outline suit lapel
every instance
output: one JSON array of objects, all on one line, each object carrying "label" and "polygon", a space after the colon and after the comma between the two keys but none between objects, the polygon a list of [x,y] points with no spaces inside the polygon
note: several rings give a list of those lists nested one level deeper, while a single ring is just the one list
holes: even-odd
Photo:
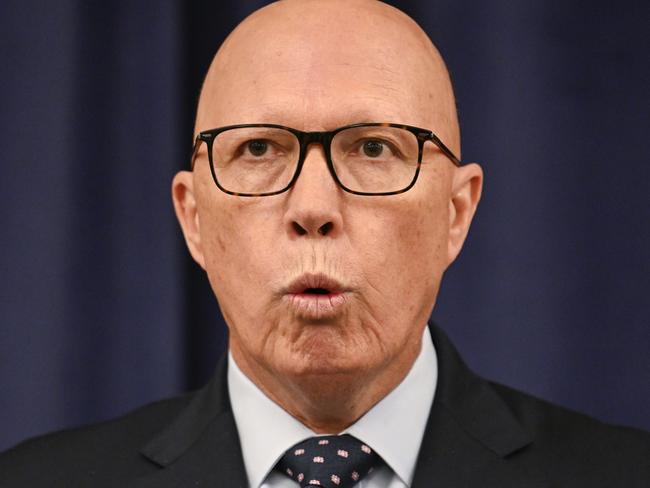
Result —
[{"label": "suit lapel", "polygon": [[143,455],[163,468],[152,474],[139,479],[129,486],[136,488],[155,487],[164,488],[194,486],[211,486],[248,487],[238,434],[231,409],[227,388],[227,355],[223,355],[218,365],[216,373],[211,382],[194,397],[188,405],[167,429],[147,444],[141,451]]},{"label": "suit lapel", "polygon": [[513,459],[531,443],[532,439],[489,383],[473,374],[465,365],[455,349],[442,330],[432,324],[430,329],[438,357],[438,384],[416,467],[412,488],[424,488],[434,485],[445,486],[471,486],[494,487],[525,486],[530,487],[545,486],[541,474],[522,471]]}]

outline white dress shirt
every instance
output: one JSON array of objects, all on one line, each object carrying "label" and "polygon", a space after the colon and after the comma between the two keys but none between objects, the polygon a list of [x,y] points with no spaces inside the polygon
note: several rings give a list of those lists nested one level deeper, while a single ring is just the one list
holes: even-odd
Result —
[{"label": "white dress shirt", "polygon": [[[425,327],[421,350],[409,373],[399,385],[352,425],[342,432],[352,435],[365,443],[381,456],[387,465],[374,470],[354,487],[361,488],[408,488],[411,484],[419,450],[435,391],[437,380],[437,357],[428,328]],[[271,400],[240,370],[231,354],[229,354],[228,373],[228,385],[231,403],[240,441],[247,476],[251,488],[298,488],[299,484],[283,474],[272,470],[287,449],[307,438],[317,435]]]}]

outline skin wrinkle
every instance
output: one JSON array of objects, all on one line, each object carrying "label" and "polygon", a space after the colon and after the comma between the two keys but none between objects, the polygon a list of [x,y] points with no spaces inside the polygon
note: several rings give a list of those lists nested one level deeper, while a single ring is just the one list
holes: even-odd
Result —
[{"label": "skin wrinkle", "polygon": [[[174,205],[192,256],[205,269],[230,331],[229,347],[239,367],[266,395],[315,432],[336,434],[351,424],[402,381],[418,353],[426,321],[434,305],[441,278],[460,249],[480,195],[482,172],[476,164],[457,168],[433,145],[427,143],[418,181],[408,192],[387,197],[363,197],[345,192],[333,181],[320,146],[310,145],[299,179],[289,191],[276,196],[247,198],[224,194],[213,183],[204,147],[196,160],[194,172],[180,172],[173,180]],[[328,130],[359,121],[397,122],[431,129],[458,155],[459,133],[452,90],[443,60],[416,23],[394,8],[373,0],[286,0],[261,9],[242,22],[224,42],[208,71],[199,100],[194,132],[239,123],[276,123],[308,131]],[[282,290],[305,272],[325,274],[352,288],[345,304],[333,317],[307,316],[291,307]]]}]

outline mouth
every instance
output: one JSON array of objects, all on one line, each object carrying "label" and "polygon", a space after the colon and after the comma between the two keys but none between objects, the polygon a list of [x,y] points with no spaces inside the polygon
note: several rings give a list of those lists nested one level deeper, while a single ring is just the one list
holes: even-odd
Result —
[{"label": "mouth", "polygon": [[285,290],[284,297],[296,315],[302,318],[312,320],[319,320],[331,318],[341,313],[347,301],[351,289],[333,278],[321,273],[314,274],[304,274],[292,282]]},{"label": "mouth", "polygon": [[286,290],[288,294],[323,295],[336,294],[345,291],[346,287],[336,280],[322,273],[308,273],[302,275],[290,283]]}]

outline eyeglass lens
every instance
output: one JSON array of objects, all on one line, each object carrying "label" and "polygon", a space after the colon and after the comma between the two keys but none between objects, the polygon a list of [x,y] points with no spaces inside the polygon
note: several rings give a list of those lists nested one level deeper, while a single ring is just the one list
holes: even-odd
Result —
[{"label": "eyeglass lens", "polygon": [[[296,135],[286,129],[266,127],[246,127],[229,129],[218,134],[212,143],[212,160],[216,178],[224,189],[237,193],[262,193],[279,191],[287,187],[295,174],[300,159],[300,144]],[[413,179],[417,171],[419,146],[416,136],[405,129],[380,126],[364,126],[348,128],[337,132],[331,141],[331,157],[335,173],[342,185],[353,191],[373,193],[397,191],[407,187]]]}]

